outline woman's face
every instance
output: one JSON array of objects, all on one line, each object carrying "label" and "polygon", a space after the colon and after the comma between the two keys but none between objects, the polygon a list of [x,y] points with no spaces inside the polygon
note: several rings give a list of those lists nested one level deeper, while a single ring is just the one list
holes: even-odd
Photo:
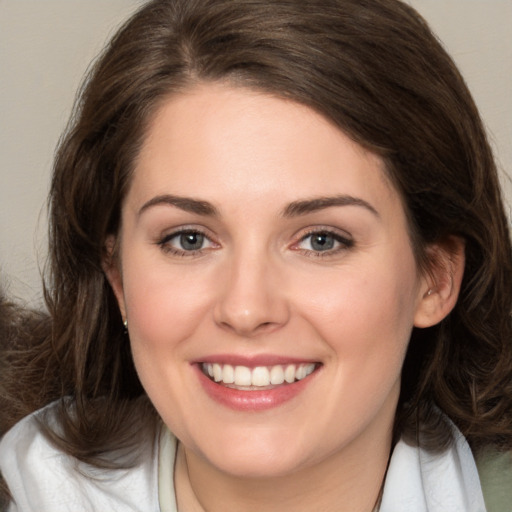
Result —
[{"label": "woman's face", "polygon": [[122,211],[119,268],[110,271],[109,277],[128,322],[134,360],[142,384],[166,424],[179,437],[188,453],[212,468],[238,476],[277,476],[312,466],[389,449],[392,425],[399,393],[401,368],[412,328],[421,312],[428,287],[416,267],[401,199],[385,175],[381,160],[349,139],[322,116],[301,105],[245,89],[206,84],[163,103],[150,125]]}]

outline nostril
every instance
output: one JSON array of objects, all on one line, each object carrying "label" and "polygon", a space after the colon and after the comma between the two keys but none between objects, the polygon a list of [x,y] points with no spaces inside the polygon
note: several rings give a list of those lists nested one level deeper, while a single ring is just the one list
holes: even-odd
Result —
[{"label": "nostril", "polygon": [[287,323],[289,318],[289,310],[287,301],[280,288],[267,283],[268,287],[256,280],[252,269],[252,278],[241,272],[237,273],[238,278],[230,280],[219,294],[218,300],[214,308],[214,319],[218,326],[243,336],[250,337],[265,332],[269,332]]},{"label": "nostril", "polygon": [[264,333],[268,333],[274,330],[279,328],[280,324],[277,322],[270,322],[252,323],[254,324],[248,323],[223,321],[219,323],[224,329],[232,331],[237,333],[245,337],[253,337]]}]

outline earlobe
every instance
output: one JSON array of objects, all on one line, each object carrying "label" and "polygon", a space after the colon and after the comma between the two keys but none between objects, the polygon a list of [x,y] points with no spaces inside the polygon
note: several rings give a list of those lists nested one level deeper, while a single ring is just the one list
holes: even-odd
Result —
[{"label": "earlobe", "polygon": [[123,281],[119,263],[119,259],[116,255],[116,238],[112,235],[110,235],[105,242],[105,255],[103,259],[102,266],[103,270],[110,285],[117,300],[121,315],[124,322],[126,319],[126,312],[124,298]]},{"label": "earlobe", "polygon": [[425,274],[420,292],[419,303],[416,311],[414,325],[419,328],[430,327],[442,321],[453,309],[458,299],[464,272],[465,260],[465,243],[461,237],[451,236],[433,245],[427,249],[429,263],[429,267]]}]

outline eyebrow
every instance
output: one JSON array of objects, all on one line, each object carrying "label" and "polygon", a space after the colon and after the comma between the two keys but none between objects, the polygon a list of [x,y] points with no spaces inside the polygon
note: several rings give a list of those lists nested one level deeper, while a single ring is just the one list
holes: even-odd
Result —
[{"label": "eyebrow", "polygon": [[371,212],[374,215],[380,218],[378,211],[369,203],[362,199],[347,195],[335,195],[337,196],[320,197],[304,200],[295,201],[286,206],[282,215],[285,217],[294,217],[303,215],[327,208],[339,206],[356,206],[364,208]]},{"label": "eyebrow", "polygon": [[[380,217],[378,211],[369,203],[362,199],[347,195],[335,195],[337,196],[320,197],[292,202],[286,206],[282,213],[282,217],[295,217],[318,211],[327,208],[339,206],[356,206],[365,208],[375,216]],[[139,210],[138,215],[139,217],[148,209],[155,206],[164,205],[174,206],[187,212],[203,216],[219,216],[218,210],[211,204],[207,201],[195,199],[187,197],[166,194],[154,197],[145,203]]]},{"label": "eyebrow", "polygon": [[152,207],[162,205],[168,205],[176,207],[187,212],[197,214],[203,216],[218,216],[218,211],[212,204],[206,201],[185,197],[166,194],[167,195],[160,195],[153,198],[146,202],[139,210],[138,215],[139,217],[147,210]]}]

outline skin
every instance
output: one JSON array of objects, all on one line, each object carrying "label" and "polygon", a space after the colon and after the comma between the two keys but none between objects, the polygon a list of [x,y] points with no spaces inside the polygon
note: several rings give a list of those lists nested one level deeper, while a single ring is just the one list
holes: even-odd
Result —
[{"label": "skin", "polygon": [[[349,139],[325,118],[301,105],[245,89],[209,83],[167,100],[159,109],[149,127],[123,207],[119,261],[106,265],[108,276],[128,324],[134,360],[142,384],[166,425],[181,440],[175,475],[179,507],[185,510],[235,510],[331,510],[372,511],[381,488],[391,448],[391,433],[399,392],[401,369],[413,325],[424,327],[439,322],[454,305],[462,273],[452,263],[462,260],[460,246],[450,258],[442,247],[432,247],[445,270],[422,275],[415,262],[401,199],[387,178],[382,161]],[[221,359],[227,355],[245,358],[276,356],[316,362],[317,368],[297,395],[277,406],[263,410],[237,410],[214,401],[201,385],[196,363],[206,358]],[[176,232],[195,229],[206,236],[199,250],[186,250]],[[322,251],[312,243],[311,231],[323,234],[333,247]],[[337,198],[328,205],[310,202],[302,209],[289,206],[326,197]],[[203,202],[201,208],[183,197]]]}]

